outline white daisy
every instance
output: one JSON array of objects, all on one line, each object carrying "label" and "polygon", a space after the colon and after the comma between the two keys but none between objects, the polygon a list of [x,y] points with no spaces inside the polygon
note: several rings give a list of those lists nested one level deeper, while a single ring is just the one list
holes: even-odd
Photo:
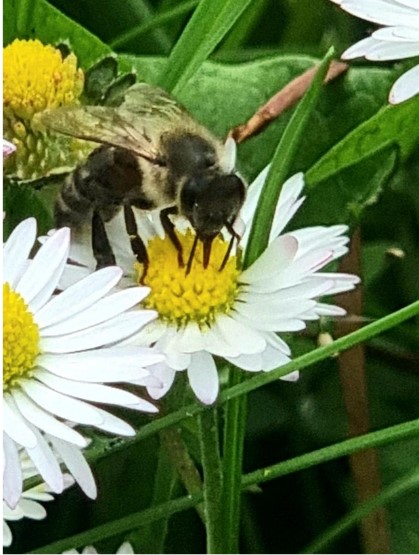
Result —
[{"label": "white daisy", "polygon": [[[374,32],[371,36],[360,41],[345,51],[342,56],[343,59],[351,59],[359,57],[364,57],[369,60],[374,61],[396,60],[419,56],[419,0],[331,0],[343,9],[353,15],[371,22],[385,26]],[[389,99],[390,103],[395,104],[402,102],[419,93],[419,65],[416,65],[401,76],[394,84],[390,92]]]},{"label": "white daisy", "polygon": [[[45,518],[47,513],[41,502],[53,501],[54,497],[50,494],[50,490],[44,482],[38,485],[23,492],[22,496],[14,509],[11,509],[3,500],[3,547],[9,547],[12,543],[12,533],[8,523],[27,518],[34,520],[41,520]],[[20,465],[22,468],[23,478],[27,479],[37,475],[36,469],[23,451],[20,451]],[[63,475],[65,489],[73,485],[74,481],[73,477],[67,473]]]},{"label": "white daisy", "polygon": [[[76,554],[80,553],[86,555],[91,554],[89,555],[99,554],[93,546],[87,546],[80,552],[74,549],[62,552],[65,554]],[[134,554],[133,548],[129,542],[124,542],[118,549],[115,554]]]},{"label": "white daisy", "polygon": [[[118,267],[110,267],[89,275],[60,294],[53,295],[65,266],[69,250],[70,236],[69,228],[62,228],[44,243],[33,259],[28,258],[36,237],[36,221],[30,218],[21,223],[11,234],[4,247],[3,270],[3,370],[3,422],[5,461],[4,498],[12,509],[16,506],[22,491],[22,476],[17,448],[23,447],[45,481],[55,493],[63,490],[63,478],[57,458],[57,452],[73,475],[81,473],[80,480],[82,484],[86,473],[82,468],[85,463],[80,451],[88,442],[73,425],[92,426],[104,431],[124,435],[134,435],[134,429],[96,404],[109,404],[149,412],[156,412],[154,405],[127,391],[107,384],[136,381],[140,385],[159,385],[146,367],[161,361],[162,357],[146,347],[120,346],[120,342],[139,330],[157,316],[153,310],[129,310],[145,299],[149,291],[146,287],[134,287],[116,292],[110,292],[121,278],[122,272]],[[86,484],[86,494],[95,496],[90,484]]]},{"label": "white daisy", "polygon": [[[170,387],[177,371],[187,371],[190,385],[196,396],[205,404],[212,404],[218,396],[219,382],[214,356],[222,357],[238,367],[248,371],[269,371],[290,361],[290,348],[276,333],[303,330],[307,320],[314,320],[324,315],[329,316],[344,315],[345,311],[336,306],[322,303],[317,300],[321,295],[331,295],[352,289],[359,280],[356,276],[318,271],[347,251],[347,226],[313,227],[281,235],[283,229],[304,200],[299,197],[304,184],[302,174],[298,174],[285,183],[279,200],[269,246],[256,262],[243,272],[239,252],[231,254],[221,272],[220,270],[230,240],[219,237],[213,242],[209,267],[203,268],[201,250],[197,249],[190,273],[185,276],[185,268],[178,265],[177,251],[168,237],[158,236],[148,239],[147,248],[150,262],[145,281],[152,291],[142,304],[157,311],[160,317],[145,327],[133,340],[140,344],[155,344],[157,349],[165,354],[166,360],[154,366],[154,373],[164,384],[164,388],[147,387],[152,398],[160,398]],[[126,275],[138,282],[138,276],[142,277],[142,268],[137,267],[137,275],[133,274],[133,257],[120,215],[106,225],[119,264],[123,264]],[[244,221],[248,229],[267,172],[266,168],[250,188],[242,213]],[[89,242],[83,232],[72,245],[71,257],[88,266],[95,265]],[[178,237],[188,258],[195,235],[192,230],[183,225]],[[293,373],[286,378],[295,380],[299,374]],[[246,246],[247,231],[240,246]]]}]

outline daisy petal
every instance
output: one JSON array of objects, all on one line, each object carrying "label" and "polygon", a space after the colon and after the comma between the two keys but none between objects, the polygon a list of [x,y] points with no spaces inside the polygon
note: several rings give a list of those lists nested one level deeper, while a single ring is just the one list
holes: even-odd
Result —
[{"label": "daisy petal", "polygon": [[214,361],[211,355],[204,351],[192,354],[191,362],[187,370],[190,385],[196,396],[203,404],[210,405],[214,403],[218,395],[219,385],[219,381],[217,369]]},{"label": "daisy petal", "polygon": [[173,383],[176,373],[176,371],[165,363],[160,363],[153,366],[151,370],[153,374],[161,383],[161,387],[147,387],[147,391],[151,398],[157,400],[164,396],[171,387]]},{"label": "daisy petal", "polygon": [[20,445],[28,448],[36,446],[36,437],[16,406],[10,394],[5,394],[3,405],[3,429],[9,436],[13,440]]},{"label": "daisy petal", "polygon": [[28,271],[22,277],[16,286],[16,291],[24,298],[25,302],[29,304],[35,298],[38,293],[46,287],[48,287],[52,293],[56,287],[58,281],[51,281],[58,267],[62,267],[66,260],[69,248],[70,232],[68,228],[63,228],[58,231],[43,245],[35,256]]},{"label": "daisy petal", "polygon": [[[3,282],[8,282],[13,289],[16,285],[22,275],[23,271],[27,266],[27,260],[36,238],[36,220],[33,218],[28,218],[19,224],[12,232],[4,246],[3,259],[5,262],[3,268]],[[13,261],[13,263],[7,264],[8,260]]]},{"label": "daisy petal", "polygon": [[102,421],[101,417],[98,413],[95,407],[83,402],[50,389],[46,389],[45,386],[34,380],[22,380],[21,385],[22,389],[31,399],[45,410],[62,418],[72,421],[76,418],[76,422],[82,424],[98,426]]},{"label": "daisy petal", "polygon": [[76,447],[50,435],[50,441],[63,460],[67,468],[86,495],[92,499],[96,499],[97,494],[97,490],[93,475],[89,467],[80,450]]},{"label": "daisy petal", "polygon": [[152,311],[136,311],[120,315],[108,321],[89,329],[76,332],[60,337],[46,337],[41,339],[40,344],[41,351],[53,353],[68,353],[95,348],[112,343],[117,342],[131,335],[140,329],[151,320],[155,318],[156,314]]},{"label": "daisy petal", "polygon": [[13,397],[19,409],[25,418],[39,429],[82,447],[86,447],[86,440],[77,432],[51,416],[34,403],[28,397],[18,390],[13,392]]},{"label": "daisy petal", "polygon": [[5,433],[3,433],[4,464],[3,477],[3,498],[12,510],[17,504],[22,494],[22,474],[21,465],[17,448],[15,442]]},{"label": "daisy petal", "polygon": [[33,430],[37,437],[37,445],[33,448],[27,448],[26,451],[41,476],[54,493],[61,493],[64,487],[63,478],[59,464],[54,454],[42,435],[33,427]]},{"label": "daisy petal", "polygon": [[390,92],[389,100],[391,104],[397,104],[409,99],[419,93],[419,64],[406,72],[399,78],[395,82]]},{"label": "daisy petal", "polygon": [[46,327],[61,321],[70,317],[93,305],[116,285],[122,276],[122,270],[117,267],[107,267],[86,277],[54,298],[40,310],[37,312],[36,317],[37,324],[41,327]]}]

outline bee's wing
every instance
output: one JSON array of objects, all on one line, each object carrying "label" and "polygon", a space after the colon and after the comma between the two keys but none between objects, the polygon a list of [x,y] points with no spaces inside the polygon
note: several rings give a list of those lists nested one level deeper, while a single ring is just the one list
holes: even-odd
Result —
[{"label": "bee's wing", "polygon": [[81,107],[64,107],[44,113],[41,118],[42,124],[49,129],[67,135],[77,138],[126,149],[155,163],[159,163],[157,145],[138,116],[121,107],[117,108],[97,106],[85,106]]},{"label": "bee's wing", "polygon": [[[191,119],[191,117],[183,106],[169,94],[162,89],[145,83],[137,83],[129,88],[125,94],[124,101],[120,107],[140,117],[146,127],[150,128],[161,125],[169,126],[178,124],[185,119]],[[152,135],[152,129],[148,130]]]}]

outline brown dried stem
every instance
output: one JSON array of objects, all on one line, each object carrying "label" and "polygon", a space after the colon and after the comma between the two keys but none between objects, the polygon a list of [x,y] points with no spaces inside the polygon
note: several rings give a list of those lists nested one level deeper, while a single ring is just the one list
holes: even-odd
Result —
[{"label": "brown dried stem", "polygon": [[[304,94],[310,85],[319,66],[316,65],[294,79],[272,97],[262,106],[255,113],[247,122],[236,127],[230,130],[229,134],[238,144],[257,134],[268,124],[297,102]],[[333,80],[347,70],[349,66],[345,63],[337,61],[332,61],[325,79],[325,83]]]}]

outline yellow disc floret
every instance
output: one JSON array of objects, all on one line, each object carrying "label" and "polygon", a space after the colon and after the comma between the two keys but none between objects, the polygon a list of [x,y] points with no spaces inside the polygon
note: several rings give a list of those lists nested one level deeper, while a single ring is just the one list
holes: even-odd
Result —
[{"label": "yellow disc floret", "polygon": [[25,180],[37,179],[53,172],[67,171],[76,165],[84,156],[88,143],[81,144],[78,140],[50,133],[41,127],[34,116],[45,110],[65,106],[78,104],[84,85],[84,73],[77,65],[77,57],[72,53],[64,57],[59,50],[50,45],[44,45],[38,40],[16,40],[3,49],[3,101],[4,137],[16,145],[17,149],[13,157],[9,158],[5,164],[6,174]]},{"label": "yellow disc floret", "polygon": [[[239,270],[236,256],[230,256],[224,268],[220,271],[229,243],[218,237],[213,241],[209,265],[204,269],[203,262],[202,246],[196,250],[190,273],[186,275],[185,267],[180,267],[178,261],[178,253],[170,239],[153,238],[148,244],[149,266],[143,283],[151,288],[151,292],[143,303],[145,307],[156,310],[162,320],[182,327],[193,320],[201,327],[211,325],[218,313],[227,313],[231,310],[237,294]],[[177,233],[182,247],[186,261],[191,251],[195,235],[189,230],[184,234]],[[140,279],[143,271],[142,265],[137,264],[136,269]]]},{"label": "yellow disc floret", "polygon": [[3,50],[3,84],[4,108],[13,112],[15,116],[24,119],[31,119],[35,113],[50,108],[56,108],[63,105],[71,104],[78,98],[82,91],[84,78],[82,70],[77,68],[77,60],[74,54],[70,54],[63,59],[61,52],[57,49],[49,45],[44,45],[38,40],[15,40]]},{"label": "yellow disc floret", "polygon": [[3,389],[6,391],[14,386],[23,377],[30,377],[35,364],[35,360],[39,353],[39,329],[34,321],[33,316],[21,296],[10,288],[9,283],[3,284]]}]

